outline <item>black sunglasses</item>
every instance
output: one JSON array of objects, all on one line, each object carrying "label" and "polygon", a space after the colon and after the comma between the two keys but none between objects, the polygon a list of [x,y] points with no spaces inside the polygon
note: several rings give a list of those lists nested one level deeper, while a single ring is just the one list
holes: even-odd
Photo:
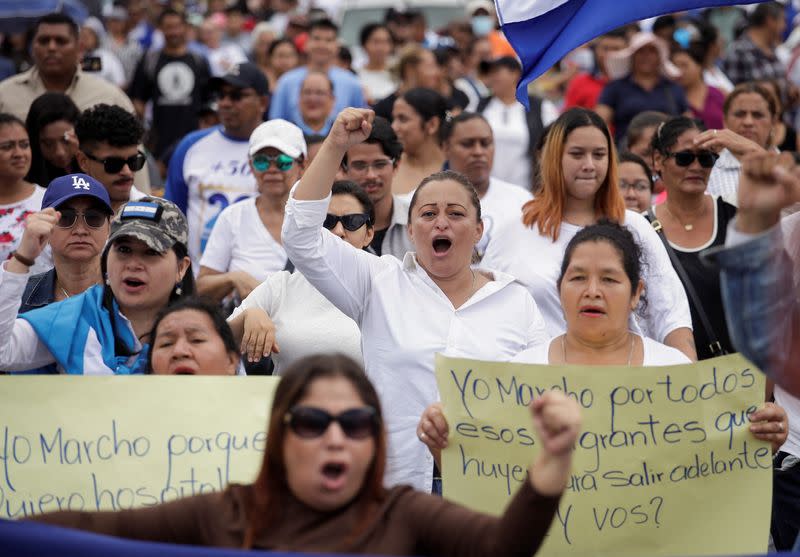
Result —
[{"label": "black sunglasses", "polygon": [[100,159],[84,151],[84,153],[89,159],[103,164],[106,173],[113,174],[120,172],[125,165],[127,164],[131,171],[137,171],[143,168],[146,158],[144,154],[139,151],[137,154],[127,158],[117,157],[108,157],[104,159]]},{"label": "black sunglasses", "polygon": [[377,434],[379,422],[376,409],[368,406],[347,410],[335,416],[319,408],[307,406],[296,406],[284,415],[284,421],[298,437],[309,439],[320,437],[325,433],[332,422],[337,422],[346,436],[352,439],[364,439]]},{"label": "black sunglasses", "polygon": [[348,214],[340,216],[329,214],[327,214],[323,224],[324,228],[331,230],[335,228],[338,222],[341,222],[344,228],[349,231],[355,231],[370,222],[370,216],[365,213],[356,213],[354,214]]},{"label": "black sunglasses", "polygon": [[229,90],[218,90],[214,95],[215,100],[221,100],[227,97],[233,102],[237,102],[245,98],[253,95],[253,93],[245,91],[241,89],[233,89]]},{"label": "black sunglasses", "polygon": [[674,157],[677,165],[681,167],[689,167],[696,159],[702,167],[708,169],[713,167],[720,156],[711,151],[704,150],[696,153],[691,151],[681,151],[673,153],[668,152],[666,157]]},{"label": "black sunglasses", "polygon": [[108,218],[108,214],[102,211],[93,209],[89,209],[84,212],[79,212],[74,209],[69,208],[65,208],[58,211],[62,214],[56,224],[59,228],[68,229],[73,227],[76,223],[79,216],[82,217],[87,227],[97,229],[103,226]]}]

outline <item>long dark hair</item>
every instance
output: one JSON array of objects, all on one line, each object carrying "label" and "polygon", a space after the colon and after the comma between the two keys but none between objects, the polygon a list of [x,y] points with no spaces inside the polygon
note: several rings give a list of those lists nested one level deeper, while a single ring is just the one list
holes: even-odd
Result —
[{"label": "long dark hair", "polygon": [[255,482],[247,506],[248,522],[243,547],[247,549],[252,548],[255,538],[280,521],[280,514],[291,494],[287,479],[284,456],[286,428],[284,418],[287,413],[307,392],[314,381],[321,378],[343,378],[351,384],[365,405],[375,408],[381,423],[375,442],[375,454],[368,470],[362,487],[355,499],[359,509],[360,519],[352,532],[344,532],[341,544],[331,543],[331,550],[344,549],[347,541],[354,538],[365,525],[369,517],[367,513],[371,504],[383,500],[385,493],[383,482],[386,459],[386,433],[383,424],[380,403],[377,393],[360,365],[350,358],[342,354],[324,355],[320,354],[306,357],[294,362],[282,377],[274,396],[267,432],[268,441],[261,469]]},{"label": "long dark hair", "polygon": [[[181,282],[172,290],[166,307],[168,307],[185,297],[189,297],[194,295],[196,291],[196,286],[191,266],[185,272]],[[120,338],[117,333],[116,320],[112,318],[111,321],[112,330],[115,341],[115,354],[119,356],[131,356],[135,354]],[[113,305],[115,298],[112,289],[106,280],[103,286],[103,306],[112,316],[114,311]],[[189,254],[186,246],[176,242],[172,247],[173,252],[175,253],[178,261],[180,261]],[[107,276],[107,262],[108,254],[112,246],[107,244],[102,253],[100,262],[101,266],[101,273],[104,278]]]},{"label": "long dark hair", "polygon": [[75,126],[80,116],[80,111],[71,98],[64,94],[55,92],[49,92],[41,95],[32,102],[24,125],[28,131],[31,150],[31,168],[25,180],[46,187],[53,179],[67,174],[81,171],[75,158],[70,163],[70,168],[64,169],[58,168],[45,159],[40,148],[40,138],[42,130],[47,126],[58,121],[66,121]]}]

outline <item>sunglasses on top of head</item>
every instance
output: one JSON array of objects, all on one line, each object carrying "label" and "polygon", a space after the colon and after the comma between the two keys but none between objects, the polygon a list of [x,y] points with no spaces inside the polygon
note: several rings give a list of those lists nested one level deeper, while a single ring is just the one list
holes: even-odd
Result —
[{"label": "sunglasses on top of head", "polygon": [[355,213],[338,216],[331,214],[327,214],[324,222],[323,223],[323,227],[329,230],[333,230],[340,221],[345,229],[352,232],[359,229],[370,222],[370,216],[365,213]]},{"label": "sunglasses on top of head", "polygon": [[291,157],[285,154],[280,154],[271,156],[263,154],[256,154],[251,159],[254,169],[259,172],[266,172],[271,166],[274,163],[279,171],[285,172],[291,169],[296,161]]},{"label": "sunglasses on top of head", "polygon": [[308,406],[296,406],[284,415],[284,422],[297,436],[307,439],[318,438],[324,434],[332,422],[337,422],[346,436],[352,439],[364,439],[377,434],[379,423],[377,412],[374,408],[368,406],[347,410],[337,415],[333,415],[319,408]]},{"label": "sunglasses on top of head", "polygon": [[695,152],[684,150],[686,151],[672,152],[667,152],[666,154],[667,158],[674,157],[676,164],[681,167],[688,167],[696,160],[698,161],[701,167],[708,169],[714,166],[719,157],[716,153],[706,150]]},{"label": "sunglasses on top of head", "polygon": [[139,151],[137,154],[127,158],[119,157],[108,157],[104,159],[97,158],[89,153],[84,151],[84,153],[89,159],[102,164],[106,173],[113,174],[120,172],[126,164],[131,171],[137,171],[142,169],[145,163],[146,159],[145,155]]}]

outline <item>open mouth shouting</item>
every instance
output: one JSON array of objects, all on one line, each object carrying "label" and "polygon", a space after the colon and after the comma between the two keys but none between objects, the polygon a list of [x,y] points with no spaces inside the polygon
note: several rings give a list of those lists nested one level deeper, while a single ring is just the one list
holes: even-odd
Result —
[{"label": "open mouth shouting", "polygon": [[440,257],[445,256],[450,250],[452,246],[452,241],[449,237],[443,236],[438,236],[433,239],[432,245],[435,256]]},{"label": "open mouth shouting", "polygon": [[326,461],[321,468],[322,482],[322,486],[324,490],[331,491],[336,491],[341,489],[344,487],[347,480],[347,475],[348,467],[346,463],[341,461]]},{"label": "open mouth shouting", "polygon": [[146,282],[136,277],[128,277],[123,279],[122,283],[124,290],[128,293],[133,294],[137,294],[143,291],[146,287]]}]

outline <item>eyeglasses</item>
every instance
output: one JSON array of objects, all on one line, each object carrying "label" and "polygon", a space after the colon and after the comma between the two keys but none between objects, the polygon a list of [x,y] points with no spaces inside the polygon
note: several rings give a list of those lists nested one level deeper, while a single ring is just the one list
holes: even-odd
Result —
[{"label": "eyeglasses", "polygon": [[290,170],[296,161],[291,157],[285,154],[274,155],[272,156],[260,154],[252,157],[251,161],[256,171],[260,172],[264,172],[268,170],[273,162],[275,163],[278,170],[284,172]]},{"label": "eyeglasses", "polygon": [[353,214],[348,214],[339,216],[331,214],[327,214],[322,226],[330,231],[335,228],[338,222],[341,222],[344,228],[349,231],[356,231],[366,224],[370,223],[370,216],[365,213],[357,213]]},{"label": "eyeglasses", "polygon": [[221,100],[227,97],[233,102],[237,102],[241,100],[246,97],[253,96],[253,93],[240,89],[232,89],[230,90],[221,90],[216,92],[214,96],[215,96],[216,100]]},{"label": "eyeglasses", "polygon": [[82,217],[87,227],[97,229],[104,225],[108,218],[107,214],[99,210],[89,209],[84,212],[79,212],[70,208],[65,208],[60,210],[61,215],[56,224],[59,228],[68,229],[74,227],[79,216]]},{"label": "eyeglasses", "polygon": [[296,406],[284,415],[284,423],[289,426],[294,433],[301,438],[310,439],[320,437],[325,433],[332,422],[337,422],[346,436],[352,439],[364,439],[377,434],[379,421],[376,410],[368,406],[347,410],[335,416],[319,408],[307,406]]},{"label": "eyeglasses", "polygon": [[394,163],[393,159],[379,159],[370,163],[362,161],[354,161],[344,166],[346,169],[358,174],[367,173],[371,167],[376,173],[382,171]]},{"label": "eyeglasses", "polygon": [[127,158],[117,157],[108,157],[104,159],[100,159],[84,151],[84,153],[89,159],[102,164],[106,173],[113,174],[120,172],[126,164],[131,171],[137,171],[142,169],[145,163],[146,159],[145,155],[139,151],[137,154]]},{"label": "eyeglasses", "polygon": [[643,193],[650,190],[650,186],[648,182],[640,181],[630,183],[621,180],[619,186],[622,191],[625,192],[632,189],[638,193]]},{"label": "eyeglasses", "polygon": [[711,151],[704,150],[696,153],[691,151],[681,151],[673,153],[667,152],[666,154],[667,158],[674,157],[677,165],[681,167],[688,167],[697,159],[702,168],[712,168],[720,156]]}]

